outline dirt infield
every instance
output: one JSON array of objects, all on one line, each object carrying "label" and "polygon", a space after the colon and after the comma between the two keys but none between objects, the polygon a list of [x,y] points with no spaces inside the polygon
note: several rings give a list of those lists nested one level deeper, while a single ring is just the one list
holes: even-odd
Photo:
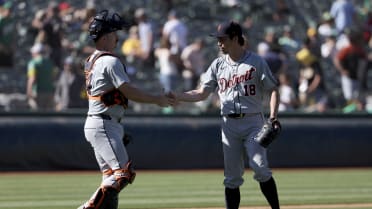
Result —
[{"label": "dirt infield", "polygon": [[[336,209],[359,208],[372,208],[372,203],[356,203],[352,204],[326,204],[298,205],[286,205],[280,207],[283,209]],[[247,207],[240,207],[240,209],[270,209],[270,207],[266,206],[251,206]],[[223,209],[225,208],[220,208],[214,207],[216,208],[210,207],[212,208],[181,208],[184,209]]]}]

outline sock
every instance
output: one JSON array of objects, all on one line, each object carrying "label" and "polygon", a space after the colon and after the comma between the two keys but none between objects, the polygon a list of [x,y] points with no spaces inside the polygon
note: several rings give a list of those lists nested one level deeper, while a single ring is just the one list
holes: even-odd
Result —
[{"label": "sock", "polygon": [[262,192],[270,205],[272,209],[280,209],[278,195],[276,185],[274,180],[272,176],[268,181],[264,182],[260,182],[260,187]]},{"label": "sock", "polygon": [[237,209],[239,208],[240,200],[240,192],[239,187],[234,189],[231,189],[226,187],[225,190],[225,197],[226,209]]}]

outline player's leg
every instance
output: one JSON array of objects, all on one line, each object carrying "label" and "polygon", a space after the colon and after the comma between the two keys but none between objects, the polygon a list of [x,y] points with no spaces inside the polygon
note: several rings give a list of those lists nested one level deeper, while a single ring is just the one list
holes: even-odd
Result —
[{"label": "player's leg", "polygon": [[245,143],[249,160],[249,164],[251,168],[254,172],[254,179],[259,182],[261,190],[270,205],[272,209],[280,209],[279,203],[276,185],[273,176],[272,178],[272,173],[268,166],[266,151],[266,149],[261,146],[256,142],[252,139],[247,141]]},{"label": "player's leg", "polygon": [[232,189],[225,187],[225,199],[226,209],[238,209],[240,204],[240,191],[239,187]]},{"label": "player's leg", "polygon": [[87,139],[93,146],[96,158],[103,174],[103,180],[100,186],[87,203],[85,203],[84,208],[104,209],[105,208],[116,209],[118,206],[118,194],[124,187],[133,182],[135,175],[128,160],[129,160],[128,156],[122,141],[123,129],[120,124],[106,120],[97,120],[96,124],[98,128],[90,129],[85,127],[85,134]]},{"label": "player's leg", "polygon": [[134,181],[135,175],[131,167],[131,162],[129,162],[124,169],[120,169],[113,171],[113,174],[104,179],[101,185],[92,196],[88,202],[84,204],[84,209],[118,209],[118,195],[122,189],[124,189],[127,185],[132,183]]},{"label": "player's leg", "polygon": [[[132,170],[130,163],[128,163],[125,169],[119,169],[115,171],[108,169],[102,169],[103,171],[102,181],[101,185],[91,197],[81,208],[84,209],[102,209],[107,208],[114,209],[118,207],[118,194],[128,183],[132,183],[136,174]],[[102,158],[97,157],[97,162],[103,162]],[[107,167],[107,164],[99,164],[104,166],[102,167]]]},{"label": "player's leg", "polygon": [[[103,189],[100,185],[95,192],[92,195],[88,201],[78,208],[79,209],[83,209],[100,208],[104,197],[104,194]],[[102,182],[106,179],[113,175],[113,171],[111,169],[108,165],[96,150],[97,149],[94,149],[97,162],[102,172]]]},{"label": "player's leg", "polygon": [[229,128],[223,126],[222,129],[223,155],[224,153],[224,173],[225,177],[224,181],[225,189],[225,201],[227,209],[238,209],[240,202],[240,192],[239,188],[244,182],[243,178],[244,170],[244,152],[242,140],[231,132]]},{"label": "player's leg", "polygon": [[256,136],[263,124],[265,119],[262,115],[255,115],[250,117],[246,117],[245,124],[250,124],[249,130],[247,130],[248,135],[244,143],[245,150],[248,156],[249,164],[250,168],[254,171],[254,179],[260,183],[260,187],[262,192],[270,205],[272,209],[279,209],[279,203],[276,185],[274,180],[272,176],[272,173],[268,165],[267,154],[267,150],[259,144],[254,140],[254,136]]},{"label": "player's leg", "polygon": [[280,206],[278,196],[277,189],[275,181],[273,177],[271,177],[268,181],[264,182],[260,182],[260,187],[262,192],[269,203],[272,209],[280,209]]}]

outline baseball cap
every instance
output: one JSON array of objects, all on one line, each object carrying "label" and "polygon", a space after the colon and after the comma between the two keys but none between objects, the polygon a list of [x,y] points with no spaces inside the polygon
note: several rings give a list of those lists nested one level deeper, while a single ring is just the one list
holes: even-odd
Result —
[{"label": "baseball cap", "polygon": [[95,16],[89,27],[89,37],[94,40],[98,40],[102,35],[119,30],[121,30],[128,25],[120,16],[119,14],[115,13],[110,16],[108,10],[102,10]]},{"label": "baseball cap", "polygon": [[242,37],[242,29],[240,25],[236,22],[232,21],[228,21],[222,23],[217,26],[217,31],[214,33],[213,33],[209,35],[213,37],[220,38],[230,36],[237,36]]}]

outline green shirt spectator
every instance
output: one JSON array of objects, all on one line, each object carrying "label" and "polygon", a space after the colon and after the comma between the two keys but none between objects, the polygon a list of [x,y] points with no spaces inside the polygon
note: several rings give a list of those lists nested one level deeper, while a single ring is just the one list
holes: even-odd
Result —
[{"label": "green shirt spectator", "polygon": [[27,88],[27,95],[29,99],[29,104],[32,109],[50,109],[54,108],[54,81],[57,70],[51,59],[43,54],[45,48],[42,44],[38,43],[31,48],[32,58],[28,63],[27,68],[27,75],[28,79]]}]

